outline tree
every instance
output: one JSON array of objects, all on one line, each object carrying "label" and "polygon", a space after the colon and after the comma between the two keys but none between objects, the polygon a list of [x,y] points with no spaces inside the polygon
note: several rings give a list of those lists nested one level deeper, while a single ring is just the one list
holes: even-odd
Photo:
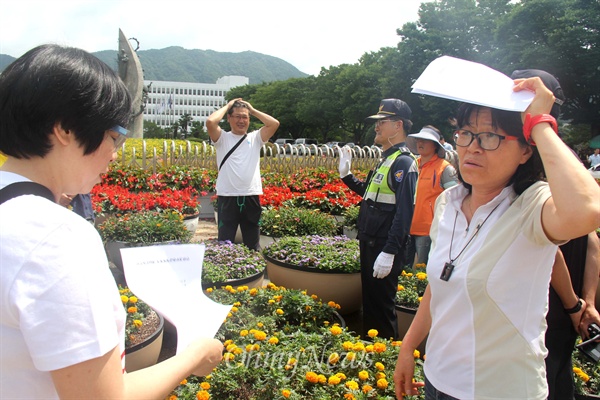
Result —
[{"label": "tree", "polygon": [[183,139],[186,139],[188,135],[188,126],[193,120],[191,115],[187,113],[184,113],[178,120],[178,124],[181,130],[181,134]]},{"label": "tree", "polygon": [[143,137],[148,139],[153,138],[165,138],[165,133],[164,129],[163,129],[155,123],[150,121],[144,121],[143,124]]},{"label": "tree", "polygon": [[209,139],[208,134],[204,128],[202,122],[198,121],[193,121],[191,125],[191,132],[190,132],[193,137],[203,140],[207,140]]}]

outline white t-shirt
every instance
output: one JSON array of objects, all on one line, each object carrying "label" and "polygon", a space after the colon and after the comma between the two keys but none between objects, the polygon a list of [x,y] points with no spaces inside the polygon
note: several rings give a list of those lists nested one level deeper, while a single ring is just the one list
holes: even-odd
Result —
[{"label": "white t-shirt", "polygon": [[[478,208],[469,227],[460,206],[468,191],[461,184],[445,191],[438,197],[431,233],[432,243],[427,270],[430,284],[432,324],[426,347],[425,374],[435,388],[454,397],[464,399],[545,399],[547,395],[544,359],[547,353],[544,343],[549,282],[557,245],[551,243],[544,233],[541,220],[541,210],[550,193],[547,183],[537,182],[517,198],[512,187],[507,187],[491,202]],[[455,267],[449,281],[444,281],[439,278],[445,263],[458,256],[464,247],[463,253],[454,262]],[[486,218],[488,219],[468,246],[468,242]]]},{"label": "white t-shirt", "polygon": [[[123,367],[125,312],[98,233],[91,224],[70,210],[39,196],[25,195],[7,201],[0,206],[0,326],[0,372],[2,379],[0,399],[58,398],[49,372],[104,355],[118,345],[121,350]],[[18,175],[0,171],[0,189],[13,182],[28,180]]]},{"label": "white t-shirt", "polygon": [[[240,144],[224,163],[218,174],[216,186],[217,195],[224,196],[241,196],[262,195],[262,184],[260,174],[260,152],[261,148],[264,144],[260,135],[260,130],[249,132],[243,143]],[[236,135],[228,131],[222,131],[218,141],[214,143],[217,153],[217,166],[220,165],[222,160],[232,147],[241,139],[241,135]]]},{"label": "white t-shirt", "polygon": [[600,154],[593,154],[588,157],[588,158],[591,167],[593,167],[599,164],[600,164]]}]

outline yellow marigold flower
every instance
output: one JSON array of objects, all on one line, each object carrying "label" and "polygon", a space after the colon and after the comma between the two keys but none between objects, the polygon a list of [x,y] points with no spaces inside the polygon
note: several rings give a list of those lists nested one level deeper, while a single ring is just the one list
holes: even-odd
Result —
[{"label": "yellow marigold flower", "polygon": [[355,399],[354,395],[350,393],[346,393],[345,395],[344,393],[344,399],[349,400],[353,400]]},{"label": "yellow marigold flower", "polygon": [[392,346],[396,347],[400,347],[402,345],[402,341],[392,341]]},{"label": "yellow marigold flower", "polygon": [[397,291],[401,291],[405,290],[404,286],[399,284],[398,283],[397,290]]},{"label": "yellow marigold flower", "polygon": [[233,340],[229,339],[227,340],[223,343],[224,346],[228,346],[229,344],[233,343]]},{"label": "yellow marigold flower", "polygon": [[295,358],[290,358],[287,362],[288,365],[295,365],[297,363],[297,359]]},{"label": "yellow marigold flower", "polygon": [[326,327],[327,326],[331,323],[328,321],[323,321],[323,323]]},{"label": "yellow marigold flower", "polygon": [[136,319],[137,320],[133,320],[133,324],[138,328],[140,328],[143,324],[144,323],[140,320]]},{"label": "yellow marigold flower", "polygon": [[413,357],[415,358],[419,358],[420,357],[420,353],[419,350],[415,349],[413,353]]},{"label": "yellow marigold flower", "polygon": [[382,378],[377,381],[377,387],[380,389],[386,389],[388,386],[388,382],[387,380]]},{"label": "yellow marigold flower", "polygon": [[358,376],[360,380],[367,380],[369,377],[369,373],[367,371],[363,370],[359,372]]},{"label": "yellow marigold flower", "polygon": [[132,296],[129,298],[129,302],[133,303],[134,304],[138,302],[138,298],[136,296]]},{"label": "yellow marigold flower", "polygon": [[385,343],[378,342],[373,345],[373,348],[376,353],[381,353],[386,351],[386,347]]},{"label": "yellow marigold flower", "polygon": [[365,346],[365,351],[368,353],[372,353],[374,350],[374,346],[372,344],[368,344],[370,345]]},{"label": "yellow marigold flower", "polygon": [[128,313],[136,313],[138,311],[137,307],[133,306],[132,306],[127,309]]},{"label": "yellow marigold flower", "polygon": [[302,290],[301,292],[303,295],[307,295],[307,291],[306,290]]},{"label": "yellow marigold flower", "polygon": [[255,288],[252,288],[249,292],[251,296],[255,296],[258,292],[259,291]]},{"label": "yellow marigold flower", "polygon": [[369,385],[364,385],[362,388],[363,393],[365,393],[365,394],[373,390],[373,387]]},{"label": "yellow marigold flower", "polygon": [[254,332],[254,338],[260,341],[265,340],[266,338],[266,333],[262,331],[258,331]]},{"label": "yellow marigold flower", "polygon": [[274,345],[279,343],[279,339],[278,338],[273,336],[274,337],[269,338],[268,343],[269,341],[269,343]]},{"label": "yellow marigold flower", "polygon": [[243,351],[241,348],[237,347],[236,347],[232,352],[237,355],[238,355],[244,352]]},{"label": "yellow marigold flower", "polygon": [[370,329],[367,333],[369,337],[374,338],[378,335],[378,331],[375,329]]},{"label": "yellow marigold flower", "polygon": [[211,385],[207,382],[202,382],[200,385],[200,386],[203,390],[207,390],[210,389]]},{"label": "yellow marigold flower", "polygon": [[334,335],[338,335],[342,333],[342,329],[339,326],[335,325],[329,329],[332,334]]},{"label": "yellow marigold flower", "polygon": [[180,383],[180,385],[186,385],[188,381],[186,380],[188,379],[183,379]]},{"label": "yellow marigold flower", "polygon": [[309,311],[313,308],[309,305],[307,305],[306,307],[305,305],[305,310],[308,311]]},{"label": "yellow marigold flower", "polygon": [[347,351],[353,348],[353,343],[349,341],[345,341],[342,345],[343,349]]},{"label": "yellow marigold flower", "polygon": [[271,282],[270,281],[267,285],[267,288],[272,289],[276,289],[277,287],[276,285]]},{"label": "yellow marigold flower", "polygon": [[268,302],[268,304],[274,304],[275,302],[275,300],[271,299],[269,299]]},{"label": "yellow marigold flower", "polygon": [[237,286],[237,291],[240,292],[246,291],[248,288],[248,286],[239,286],[238,288]]},{"label": "yellow marigold flower", "polygon": [[385,370],[385,366],[380,362],[376,362],[375,365],[376,369],[380,371],[384,371]]},{"label": "yellow marigold flower", "polygon": [[337,373],[334,375],[336,376],[342,380],[342,381],[346,379],[347,378],[345,374],[341,372]]},{"label": "yellow marigold flower", "polygon": [[329,385],[336,385],[340,383],[340,378],[334,375],[335,376],[330,376],[327,381]]},{"label": "yellow marigold flower", "polygon": [[257,325],[257,326],[261,328],[265,325],[261,322],[258,322]]},{"label": "yellow marigold flower", "polygon": [[235,359],[235,355],[231,353],[226,352],[223,356],[223,360],[228,361],[233,361]]},{"label": "yellow marigold flower", "polygon": [[160,223],[156,223],[156,227],[160,227],[163,225]]},{"label": "yellow marigold flower", "polygon": [[234,344],[232,343],[226,346],[226,350],[230,352],[236,348],[237,346]]},{"label": "yellow marigold flower", "polygon": [[249,331],[248,333],[248,330],[243,329],[245,330],[240,331],[240,336],[244,337],[248,335]]},{"label": "yellow marigold flower", "polygon": [[422,280],[426,280],[427,278],[427,274],[423,272],[418,272],[416,275],[417,279]]},{"label": "yellow marigold flower", "polygon": [[328,306],[335,308],[336,304],[334,301],[330,301],[326,304],[328,304]]},{"label": "yellow marigold flower", "polygon": [[359,384],[355,381],[352,380],[345,383],[346,387],[347,387],[352,390],[358,390],[359,386]]},{"label": "yellow marigold flower", "polygon": [[419,304],[422,300],[422,296],[420,297],[418,297]]},{"label": "yellow marigold flower", "polygon": [[327,382],[327,378],[322,374],[319,374],[318,377],[319,383],[324,384]]},{"label": "yellow marigold flower", "polygon": [[340,357],[338,353],[335,352],[329,355],[328,362],[331,364],[335,364],[339,361]]},{"label": "yellow marigold flower", "polygon": [[210,395],[207,391],[201,390],[203,391],[199,391],[196,396],[197,398],[197,400],[208,400],[210,399]]},{"label": "yellow marigold flower", "polygon": [[282,392],[282,396],[286,398],[289,398],[291,394],[290,390],[286,389],[283,389]]},{"label": "yellow marigold flower", "polygon": [[234,288],[230,285],[226,285],[228,286],[225,286],[225,290],[230,291]]},{"label": "yellow marigold flower", "polygon": [[177,400],[177,396],[175,395],[170,395],[168,399],[169,400]]},{"label": "yellow marigold flower", "polygon": [[415,263],[415,268],[418,269],[424,269],[426,268],[426,264],[424,263],[417,263],[416,265]]},{"label": "yellow marigold flower", "polygon": [[231,311],[232,312],[237,312],[239,310],[238,307],[234,306],[232,306]]},{"label": "yellow marigold flower", "polygon": [[277,309],[276,312],[278,315],[283,315],[284,313],[285,312],[281,309]]},{"label": "yellow marigold flower", "polygon": [[213,288],[207,288],[206,291],[208,293],[212,293],[213,292]]},{"label": "yellow marigold flower", "polygon": [[362,351],[365,351],[365,345],[360,342],[357,343],[356,342],[352,348],[352,350],[356,351],[358,353]]},{"label": "yellow marigold flower", "polygon": [[273,299],[277,301],[277,302],[281,301],[282,297],[282,295],[275,295],[277,296],[273,296]]},{"label": "yellow marigold flower", "polygon": [[349,361],[353,361],[356,357],[356,354],[353,352],[348,352],[345,359]]},{"label": "yellow marigold flower", "polygon": [[306,373],[305,377],[308,382],[313,383],[317,383],[319,382],[319,378],[317,374],[314,372],[310,371]]},{"label": "yellow marigold flower", "polygon": [[230,311],[227,315],[228,318],[231,318],[233,315]]},{"label": "yellow marigold flower", "polygon": [[386,378],[385,373],[381,372],[377,372],[375,375],[375,379],[377,380],[381,379],[385,379]]},{"label": "yellow marigold flower", "polygon": [[253,345],[251,344],[247,344],[245,348],[247,352],[251,352],[253,347]]},{"label": "yellow marigold flower", "polygon": [[252,346],[252,350],[255,351],[256,351],[260,350],[260,346],[259,344],[255,344]]},{"label": "yellow marigold flower", "polygon": [[318,296],[314,294],[313,293],[310,297],[314,300],[317,300],[318,298]]}]

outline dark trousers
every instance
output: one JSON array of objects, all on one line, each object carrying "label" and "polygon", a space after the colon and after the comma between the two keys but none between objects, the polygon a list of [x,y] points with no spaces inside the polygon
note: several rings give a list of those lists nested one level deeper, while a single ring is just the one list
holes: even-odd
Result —
[{"label": "dark trousers", "polygon": [[397,254],[394,259],[393,266],[390,274],[382,279],[373,278],[373,266],[377,257],[381,252],[385,244],[384,238],[377,240],[360,240],[361,276],[362,290],[363,324],[363,337],[367,338],[367,332],[371,329],[375,329],[379,332],[378,336],[384,338],[389,338],[398,339],[398,331],[397,318],[395,308],[395,297],[397,290],[399,276],[402,270],[403,258],[403,254]]},{"label": "dark trousers", "polygon": [[548,400],[570,400],[574,399],[574,382],[572,368],[572,361],[571,357],[576,342],[577,336],[575,330],[569,326],[562,329],[548,329],[545,336],[545,344],[548,350],[548,355],[545,360],[549,390],[549,395]]},{"label": "dark trousers", "polygon": [[258,194],[253,196],[218,196],[218,240],[223,241],[228,240],[234,242],[238,226],[239,226],[241,231],[244,245],[253,250],[260,250],[260,246],[259,241],[260,237],[259,222],[262,210]]}]

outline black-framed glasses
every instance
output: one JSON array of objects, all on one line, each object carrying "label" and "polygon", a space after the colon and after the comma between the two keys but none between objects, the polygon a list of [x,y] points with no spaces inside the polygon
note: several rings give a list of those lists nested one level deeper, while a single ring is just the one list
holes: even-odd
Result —
[{"label": "black-framed glasses", "polygon": [[113,139],[114,145],[115,150],[119,149],[123,144],[127,138],[128,130],[118,125],[117,125],[112,128],[109,130],[119,134],[118,137],[110,137]]},{"label": "black-framed glasses", "polygon": [[504,136],[491,132],[483,132],[476,134],[467,130],[461,129],[456,131],[455,130],[454,138],[456,146],[465,147],[470,146],[474,139],[477,139],[478,145],[483,149],[489,151],[497,150],[503,140],[518,140],[519,138],[515,136]]}]

